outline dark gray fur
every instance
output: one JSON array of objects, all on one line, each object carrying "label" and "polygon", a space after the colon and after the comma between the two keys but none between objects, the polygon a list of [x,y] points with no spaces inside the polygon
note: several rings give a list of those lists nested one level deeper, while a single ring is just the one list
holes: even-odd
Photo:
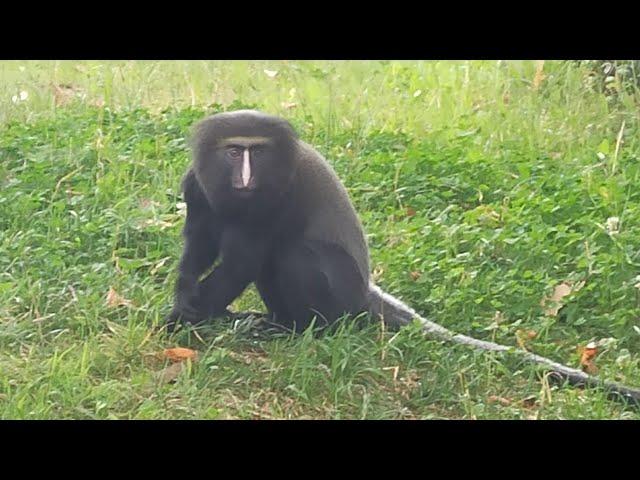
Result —
[{"label": "dark gray fur", "polygon": [[[176,303],[169,320],[170,325],[179,319],[193,323],[224,314],[228,305],[253,281],[256,285],[274,322],[299,331],[306,328],[314,317],[320,324],[333,322],[345,314],[356,314],[368,310],[369,278],[369,255],[363,230],[346,190],[329,164],[314,148],[299,139],[290,124],[282,119],[254,111],[245,110],[214,115],[200,122],[194,130],[193,163],[182,182],[187,208],[187,217],[184,231],[185,243],[176,290]],[[274,143],[263,161],[252,159],[252,180],[257,185],[255,189],[243,192],[232,186],[233,178],[238,178],[238,164],[228,158],[219,146],[229,137],[266,137]],[[211,275],[202,281],[197,280],[219,258],[223,259]]]}]

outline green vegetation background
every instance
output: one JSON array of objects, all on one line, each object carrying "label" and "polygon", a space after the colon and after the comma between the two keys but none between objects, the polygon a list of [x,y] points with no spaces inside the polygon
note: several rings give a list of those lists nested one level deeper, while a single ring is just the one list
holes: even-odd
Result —
[{"label": "green vegetation background", "polygon": [[[465,334],[527,349],[577,367],[581,347],[597,341],[600,376],[640,386],[640,151],[638,89],[619,74],[585,62],[482,61],[462,62],[50,62],[0,62],[0,418],[640,418],[638,412],[607,401],[602,393],[553,385],[539,369],[511,359],[425,339],[414,327],[390,333],[378,325],[345,327],[323,337],[261,339],[221,321],[198,332],[169,338],[153,331],[170,307],[184,213],[178,185],[189,161],[187,142],[190,126],[208,113],[250,106],[285,116],[330,161],[346,185],[368,233],[374,278],[381,286],[433,320]],[[187,365],[171,384],[158,375],[165,365],[156,354],[177,345],[198,349],[200,359]],[[553,312],[543,302],[563,283],[570,291]],[[261,309],[258,297],[251,289],[233,306],[239,309]]]}]

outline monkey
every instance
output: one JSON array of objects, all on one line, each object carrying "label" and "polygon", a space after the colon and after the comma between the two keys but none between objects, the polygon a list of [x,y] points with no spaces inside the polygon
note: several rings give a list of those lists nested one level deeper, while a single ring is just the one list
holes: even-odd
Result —
[{"label": "monkey", "polygon": [[[574,385],[604,387],[614,398],[640,405],[640,390],[606,381],[529,352],[455,333],[423,317],[406,304],[381,289],[371,281],[369,273],[369,252],[363,228],[345,188],[326,159],[310,145],[302,141],[290,123],[284,119],[254,110],[241,110],[216,114],[196,124],[192,141],[193,159],[181,183],[187,209],[185,225],[183,229],[184,247],[180,261],[173,308],[166,321],[168,331],[172,331],[178,321],[194,325],[229,313],[226,307],[253,282],[266,306],[268,321],[299,334],[319,319],[321,326],[333,325],[340,318],[365,312],[391,326],[400,327],[417,322],[426,334],[448,341],[488,351],[517,353],[526,361],[542,365],[556,377]],[[204,274],[217,262],[209,276]]]},{"label": "monkey", "polygon": [[[175,305],[167,320],[172,329],[178,319],[191,325],[224,315],[229,304],[253,282],[267,310],[270,322],[297,332],[305,331],[314,319],[319,326],[330,325],[345,315],[355,315],[368,310],[369,292],[369,252],[363,228],[345,188],[326,159],[310,145],[302,141],[289,122],[281,118],[252,110],[218,113],[203,120],[195,126],[192,142],[192,162],[181,183],[187,210],[183,233],[184,243],[175,290]],[[200,278],[217,260],[220,260],[209,276]]]}]

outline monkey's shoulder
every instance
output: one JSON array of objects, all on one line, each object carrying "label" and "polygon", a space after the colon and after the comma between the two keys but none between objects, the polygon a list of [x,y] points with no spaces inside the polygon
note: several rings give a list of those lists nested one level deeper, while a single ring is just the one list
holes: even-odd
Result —
[{"label": "monkey's shoulder", "polygon": [[363,274],[368,271],[368,251],[362,226],[345,187],[327,160],[316,150],[305,142],[300,142],[300,163],[298,167],[297,183],[295,203],[299,212],[303,212],[306,216],[305,222],[304,237],[310,239],[338,245],[346,250],[349,254],[355,258]]},{"label": "monkey's shoulder", "polygon": [[325,200],[332,200],[349,203],[347,191],[334,170],[325,157],[313,147],[305,142],[299,141],[298,145],[299,149],[299,157],[297,177],[296,182],[303,187],[299,191],[309,196],[318,197]]},{"label": "monkey's shoulder", "polygon": [[208,203],[204,192],[197,179],[193,168],[189,168],[183,177],[181,183],[181,190],[184,199],[191,208],[208,208]]},{"label": "monkey's shoulder", "polygon": [[194,188],[197,186],[197,182],[193,166],[190,166],[186,172],[182,177],[180,187],[182,192],[185,192]]}]

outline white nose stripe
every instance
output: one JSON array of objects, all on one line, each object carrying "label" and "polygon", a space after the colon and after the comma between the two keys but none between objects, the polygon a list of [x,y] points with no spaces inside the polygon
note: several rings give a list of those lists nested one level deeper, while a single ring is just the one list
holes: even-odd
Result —
[{"label": "white nose stripe", "polygon": [[248,185],[251,175],[250,159],[249,148],[244,149],[243,159],[242,174],[242,178],[243,186],[245,187]]}]

